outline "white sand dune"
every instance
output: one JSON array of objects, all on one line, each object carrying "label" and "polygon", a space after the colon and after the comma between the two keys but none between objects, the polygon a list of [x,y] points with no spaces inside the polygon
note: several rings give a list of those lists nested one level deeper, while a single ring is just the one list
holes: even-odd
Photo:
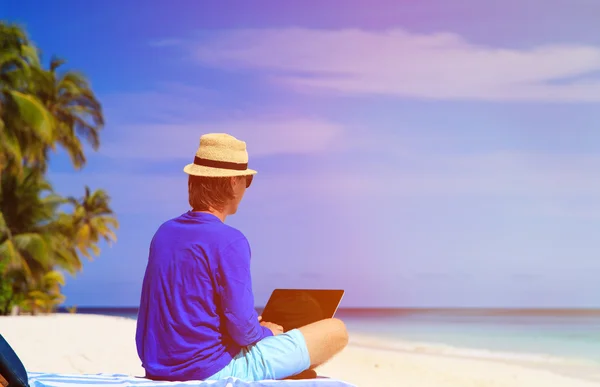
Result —
[{"label": "white sand dune", "polygon": [[[441,345],[438,352],[435,346],[410,343],[395,346],[396,350],[376,348],[382,342],[351,333],[351,343],[342,353],[318,370],[319,374],[345,380],[358,386],[373,387],[391,386],[422,387],[481,387],[485,386],[504,387],[538,386],[551,387],[600,387],[600,372],[594,376],[594,368],[581,366],[581,372],[572,364],[551,358],[546,364],[541,359],[510,362],[495,356],[479,358],[472,356],[459,356]],[[0,332],[9,342],[21,358],[28,371],[64,373],[122,373],[142,377],[144,373],[137,355],[135,345],[135,321],[127,318],[78,314],[74,315],[58,314],[57,315],[0,317]],[[583,377],[592,378],[586,381]]]}]

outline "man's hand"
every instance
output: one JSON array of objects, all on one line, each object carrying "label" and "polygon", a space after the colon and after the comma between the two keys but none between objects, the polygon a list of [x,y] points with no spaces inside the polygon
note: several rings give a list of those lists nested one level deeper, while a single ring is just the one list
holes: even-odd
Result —
[{"label": "man's hand", "polygon": [[[260,325],[265,327],[271,330],[274,336],[276,336],[283,333],[283,327],[279,325],[273,323],[267,322],[263,322],[261,321]],[[263,320],[262,319],[259,315],[259,320]]]}]

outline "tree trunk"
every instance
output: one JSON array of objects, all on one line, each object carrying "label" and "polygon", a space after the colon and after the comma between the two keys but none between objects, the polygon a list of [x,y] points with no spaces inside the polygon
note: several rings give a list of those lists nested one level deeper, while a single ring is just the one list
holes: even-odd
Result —
[{"label": "tree trunk", "polygon": [[3,306],[1,314],[3,315],[7,315],[11,313],[11,305],[13,300],[13,296],[11,296],[11,297],[7,299],[4,306]]}]

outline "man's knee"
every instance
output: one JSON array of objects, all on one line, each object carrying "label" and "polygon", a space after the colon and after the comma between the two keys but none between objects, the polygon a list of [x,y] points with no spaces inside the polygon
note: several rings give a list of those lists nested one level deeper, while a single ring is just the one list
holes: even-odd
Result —
[{"label": "man's knee", "polygon": [[311,352],[318,351],[323,351],[323,344],[330,351],[332,350],[336,352],[342,349],[347,345],[349,337],[345,323],[339,319],[335,318],[330,318],[310,324],[299,329],[303,335]]},{"label": "man's knee", "polygon": [[332,327],[331,330],[335,339],[339,346],[343,348],[347,345],[349,340],[349,336],[346,325],[342,320],[335,318],[331,318],[330,323]]}]

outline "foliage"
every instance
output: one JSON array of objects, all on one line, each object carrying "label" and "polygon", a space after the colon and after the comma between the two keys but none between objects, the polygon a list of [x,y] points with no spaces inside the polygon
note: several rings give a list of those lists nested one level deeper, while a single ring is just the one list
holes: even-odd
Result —
[{"label": "foliage", "polygon": [[68,197],[64,198],[55,192],[46,177],[50,151],[59,147],[67,152],[75,169],[82,169],[87,162],[83,143],[87,143],[96,151],[100,145],[100,132],[104,125],[102,108],[85,76],[75,71],[59,71],[65,61],[53,57],[47,69],[42,66],[37,47],[32,43],[24,30],[18,26],[0,22],[0,314],[8,314],[15,305],[27,313],[50,312],[65,300],[60,288],[66,284],[62,270],[73,275],[82,270],[81,256],[91,259],[100,254],[99,241],[115,242],[118,223],[110,206],[110,197],[102,190],[92,191],[87,185],[81,198]]}]

